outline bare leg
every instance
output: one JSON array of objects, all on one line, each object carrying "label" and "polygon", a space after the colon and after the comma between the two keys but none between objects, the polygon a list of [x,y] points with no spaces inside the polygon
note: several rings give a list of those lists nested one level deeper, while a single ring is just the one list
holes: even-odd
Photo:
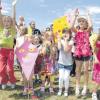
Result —
[{"label": "bare leg", "polygon": [[76,92],[75,90],[76,94],[75,92],[76,96],[79,96],[80,92],[79,90],[80,86],[80,82],[81,74],[82,62],[83,61],[80,61],[76,60]]},{"label": "bare leg", "polygon": [[83,97],[85,94],[86,96],[88,83],[89,75],[89,70],[88,72],[89,64],[89,59],[88,61],[84,61],[84,66],[83,64],[84,70],[84,84],[82,92]]}]

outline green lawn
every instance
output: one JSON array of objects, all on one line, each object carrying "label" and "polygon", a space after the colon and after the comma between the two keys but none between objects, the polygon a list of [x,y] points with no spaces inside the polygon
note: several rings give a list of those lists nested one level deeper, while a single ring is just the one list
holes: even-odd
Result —
[{"label": "green lawn", "polygon": [[[75,95],[75,77],[71,78],[70,83],[69,94],[68,98],[63,96],[64,95],[60,96],[57,96],[57,93],[58,89],[57,88],[58,84],[57,81],[54,85],[55,89],[54,88],[55,92],[54,94],[49,94],[48,90],[47,92],[46,90],[45,94],[41,94],[39,91],[39,87],[40,89],[39,85],[35,85],[34,88],[35,86],[35,94],[39,96],[39,99],[35,99],[38,100],[91,100],[91,92],[94,87],[95,89],[95,87],[92,82],[91,79],[91,72],[90,74],[89,86],[89,90],[87,96],[88,97],[84,97],[76,98]],[[31,99],[31,96],[30,99],[28,99],[28,96],[24,97],[22,95],[22,91],[23,87],[22,89],[22,83],[19,81],[21,77],[21,75],[19,71],[15,71],[15,75],[16,75],[18,82],[17,80],[17,84],[16,89],[12,90],[8,87],[6,90],[1,90],[1,87],[0,90],[0,100],[32,100],[34,99]],[[81,83],[83,84],[83,80],[84,82],[83,77],[82,75],[82,79]]]}]

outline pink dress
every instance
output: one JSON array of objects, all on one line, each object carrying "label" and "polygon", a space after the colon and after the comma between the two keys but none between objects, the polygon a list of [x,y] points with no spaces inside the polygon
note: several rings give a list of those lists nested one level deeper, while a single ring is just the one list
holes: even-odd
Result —
[{"label": "pink dress", "polygon": [[94,63],[93,76],[93,80],[98,83],[100,84],[100,41],[97,41],[96,46],[98,48],[97,57],[99,61],[99,63],[95,64]]},{"label": "pink dress", "polygon": [[75,51],[74,56],[79,57],[83,56],[84,57],[90,56],[91,54],[91,52],[89,40],[89,33],[87,32],[83,32],[85,31],[81,32],[80,31],[76,33],[75,38]]},{"label": "pink dress", "polygon": [[45,69],[44,67],[45,74],[52,74],[53,72],[53,61],[50,56],[50,47],[48,45],[46,52],[46,54],[44,58],[45,65]]}]

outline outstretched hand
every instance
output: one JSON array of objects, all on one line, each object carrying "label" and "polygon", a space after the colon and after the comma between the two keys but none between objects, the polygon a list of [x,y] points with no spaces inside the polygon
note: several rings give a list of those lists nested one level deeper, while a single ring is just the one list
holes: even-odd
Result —
[{"label": "outstretched hand", "polygon": [[15,6],[18,0],[13,0],[12,5]]}]

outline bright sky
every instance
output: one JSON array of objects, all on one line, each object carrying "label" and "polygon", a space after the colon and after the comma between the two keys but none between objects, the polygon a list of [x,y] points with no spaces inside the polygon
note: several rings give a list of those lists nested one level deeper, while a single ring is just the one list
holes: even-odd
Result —
[{"label": "bright sky", "polygon": [[[18,16],[22,15],[23,17],[24,15],[27,25],[31,20],[35,20],[36,22],[37,27],[41,29],[45,27],[50,25],[54,19],[58,18],[58,17],[62,16],[66,13],[69,13],[76,8],[79,8],[81,13],[86,14],[84,13],[87,8],[90,12],[92,17],[94,27],[94,31],[98,31],[97,30],[100,26],[100,0],[18,0],[16,8],[17,12],[17,18],[18,20]],[[2,12],[5,14],[10,14],[11,10],[11,1],[13,0],[2,0],[3,10]]]}]

